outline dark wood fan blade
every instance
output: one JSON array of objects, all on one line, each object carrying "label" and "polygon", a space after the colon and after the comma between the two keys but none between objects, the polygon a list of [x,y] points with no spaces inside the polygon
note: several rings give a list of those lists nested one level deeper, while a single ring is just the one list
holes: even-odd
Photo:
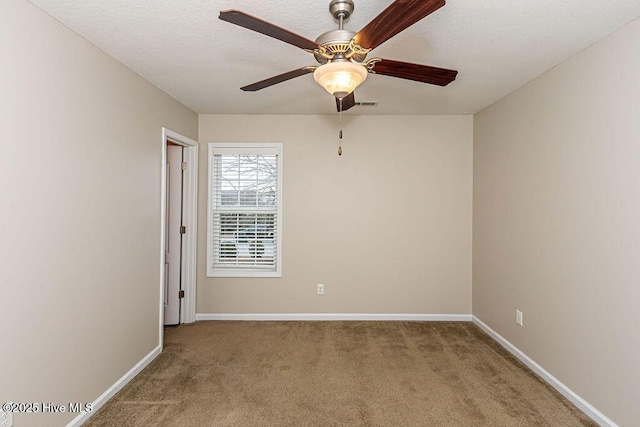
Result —
[{"label": "dark wood fan blade", "polygon": [[[342,99],[342,111],[345,111],[355,106],[356,104],[354,92],[351,92],[351,93]],[[337,111],[340,112],[340,108],[341,106],[340,101],[337,97],[335,98],[336,102]]]},{"label": "dark wood fan blade", "polygon": [[290,71],[255,83],[242,87],[241,90],[246,91],[256,91],[303,75],[314,72],[314,67],[305,67],[299,69]]},{"label": "dark wood fan blade", "polygon": [[394,36],[445,5],[445,0],[397,0],[388,7],[355,35],[355,42],[365,48],[373,49]]},{"label": "dark wood fan blade", "polygon": [[445,86],[454,81],[459,71],[429,66],[384,59],[375,64],[373,71],[377,74],[389,76],[416,81],[426,83],[442,86]]},{"label": "dark wood fan blade", "polygon": [[307,49],[312,50],[318,47],[317,43],[268,22],[252,16],[240,11],[234,10],[220,11],[219,19],[223,20],[246,28],[271,37],[285,42],[303,49]]}]

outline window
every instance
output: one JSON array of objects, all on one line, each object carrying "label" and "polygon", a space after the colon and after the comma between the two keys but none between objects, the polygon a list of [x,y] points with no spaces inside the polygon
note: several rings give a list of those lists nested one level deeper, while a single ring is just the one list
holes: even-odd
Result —
[{"label": "window", "polygon": [[281,277],[281,225],[282,143],[258,143],[246,144],[209,143],[208,235],[207,260],[207,277]]}]

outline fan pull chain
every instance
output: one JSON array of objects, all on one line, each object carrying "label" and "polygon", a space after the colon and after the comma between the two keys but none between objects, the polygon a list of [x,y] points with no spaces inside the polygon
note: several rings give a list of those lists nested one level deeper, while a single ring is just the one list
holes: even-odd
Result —
[{"label": "fan pull chain", "polygon": [[[342,129],[340,129],[339,134],[339,140],[338,155],[341,156],[342,154],[342,148],[341,144],[343,135]],[[339,98],[339,116],[340,128],[342,124],[342,104],[343,98]]]}]

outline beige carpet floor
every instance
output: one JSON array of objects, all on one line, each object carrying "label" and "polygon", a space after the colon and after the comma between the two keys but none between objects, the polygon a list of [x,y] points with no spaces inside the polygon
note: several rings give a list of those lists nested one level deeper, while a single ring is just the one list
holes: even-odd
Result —
[{"label": "beige carpet floor", "polygon": [[208,321],[165,329],[165,351],[90,419],[86,426],[545,426],[591,426],[595,424],[473,324],[462,322],[222,322]]}]

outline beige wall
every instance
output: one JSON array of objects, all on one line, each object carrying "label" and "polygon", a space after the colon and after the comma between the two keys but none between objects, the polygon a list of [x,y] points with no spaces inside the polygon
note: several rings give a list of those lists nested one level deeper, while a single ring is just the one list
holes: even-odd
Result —
[{"label": "beige wall", "polygon": [[[197,115],[175,101],[26,1],[3,0],[0,11],[0,127],[2,135],[0,150],[0,267],[0,327],[2,338],[0,345],[0,402],[92,402],[158,344],[158,326],[160,215],[161,129],[163,125],[194,138],[197,134]],[[15,415],[15,426],[64,425],[76,415],[67,413],[60,415]]]},{"label": "beige wall", "polygon": [[[471,202],[472,180],[472,118],[468,116],[356,116],[344,117],[344,155],[338,158],[338,114],[331,116],[269,116],[199,115],[200,169],[199,251],[197,313],[380,313],[471,314]],[[206,278],[207,142],[256,142],[260,141],[282,142],[284,146],[283,257],[283,278],[273,279]],[[316,283],[325,283],[325,296],[316,295]]]},{"label": "beige wall", "polygon": [[[640,320],[640,92],[640,24],[638,20],[550,71],[476,115],[474,121],[474,180],[473,313],[532,358],[574,391],[620,425],[636,425],[640,419],[640,336],[637,331]],[[515,326],[515,308],[524,311],[524,327]]]}]

